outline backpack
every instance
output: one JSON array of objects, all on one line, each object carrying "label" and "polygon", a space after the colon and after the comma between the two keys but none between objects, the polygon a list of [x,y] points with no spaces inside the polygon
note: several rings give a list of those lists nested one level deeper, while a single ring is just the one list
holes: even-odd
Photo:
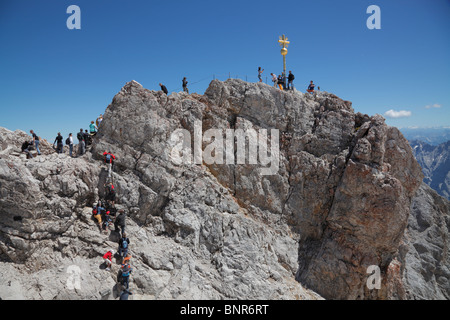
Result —
[{"label": "backpack", "polygon": [[108,153],[106,156],[106,160],[109,164],[111,159],[111,154]]},{"label": "backpack", "polygon": [[67,138],[65,142],[67,144],[65,145],[70,145],[70,138]]},{"label": "backpack", "polygon": [[123,279],[123,274],[122,270],[119,270],[117,277],[117,281],[118,283],[122,283]]},{"label": "backpack", "polygon": [[122,272],[122,276],[125,277],[129,276],[131,272],[131,266],[129,265],[125,265],[123,268]]},{"label": "backpack", "polygon": [[122,247],[125,249],[127,249],[128,243],[125,238],[124,240],[123,238],[122,243]]},{"label": "backpack", "polygon": [[94,214],[92,215],[97,215],[98,213],[97,207],[94,207],[92,213]]}]

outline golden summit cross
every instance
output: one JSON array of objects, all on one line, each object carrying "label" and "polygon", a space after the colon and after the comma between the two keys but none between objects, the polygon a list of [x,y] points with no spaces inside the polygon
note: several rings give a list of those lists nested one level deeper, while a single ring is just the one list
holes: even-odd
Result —
[{"label": "golden summit cross", "polygon": [[283,48],[287,48],[289,43],[288,39],[285,35],[281,35],[283,36],[280,36],[278,41],[281,47],[282,46]]},{"label": "golden summit cross", "polygon": [[288,52],[287,48],[290,42],[289,42],[287,37],[283,34],[284,35],[280,36],[278,41],[280,45],[281,47],[282,45],[281,53],[283,57],[283,77],[287,76],[286,75],[286,56]]}]

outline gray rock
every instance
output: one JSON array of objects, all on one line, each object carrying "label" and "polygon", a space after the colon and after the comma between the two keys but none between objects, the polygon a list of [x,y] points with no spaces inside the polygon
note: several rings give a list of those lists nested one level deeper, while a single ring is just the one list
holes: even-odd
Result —
[{"label": "gray rock", "polygon": [[[102,154],[106,149],[117,155],[113,177],[117,195],[117,208],[126,210],[132,269],[130,286],[134,299],[350,299],[445,298],[448,263],[424,243],[435,241],[438,248],[448,248],[448,241],[443,230],[431,239],[403,240],[413,232],[410,212],[411,202],[422,180],[421,171],[408,144],[399,131],[386,125],[382,117],[355,114],[350,103],[326,92],[320,92],[313,96],[297,92],[283,92],[262,83],[251,84],[239,80],[215,81],[211,83],[204,96],[179,93],[168,95],[145,89],[136,81],[128,82],[114,98],[104,113],[104,119],[88,153],[78,158],[50,154],[30,160],[18,158],[16,149],[22,133],[8,133],[8,146],[2,149],[0,164],[0,261],[5,276],[0,279],[0,296],[30,299],[118,299],[122,286],[115,281],[121,260],[116,258],[109,272],[104,269],[102,257],[110,248],[117,250],[118,232],[101,233],[91,215],[91,205],[104,195],[108,172]],[[266,151],[279,143],[279,150],[271,149],[271,163],[237,163],[237,141],[232,140],[224,155],[235,155],[235,161],[230,163],[196,162],[194,141],[198,122],[203,134],[209,129],[221,130],[214,139],[226,138],[227,130],[255,130],[259,135],[264,130],[279,129],[279,139],[260,149]],[[375,292],[365,288],[368,265],[378,265],[383,273],[383,289]],[[183,143],[184,152],[190,143],[192,153],[181,154],[192,162],[178,162],[172,133],[181,131],[192,138]],[[432,205],[442,200],[431,198],[426,208],[433,217],[449,208],[444,202],[438,211]],[[263,169],[275,163],[275,155],[279,155],[275,173],[265,175]],[[427,281],[426,295],[418,284]],[[202,141],[201,148],[209,147],[211,141]],[[10,289],[8,278],[14,280],[14,289]],[[438,286],[441,293],[432,293]]]}]

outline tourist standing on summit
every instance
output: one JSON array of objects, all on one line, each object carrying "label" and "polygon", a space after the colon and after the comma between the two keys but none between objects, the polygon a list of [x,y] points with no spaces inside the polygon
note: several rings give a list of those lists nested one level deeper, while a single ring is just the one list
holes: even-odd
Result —
[{"label": "tourist standing on summit", "polygon": [[188,82],[185,76],[182,81],[182,83],[183,91],[188,93],[189,95],[189,89],[188,91],[187,84]]},{"label": "tourist standing on summit", "polygon": [[41,153],[39,149],[39,144],[40,142],[39,138],[33,130],[30,130],[30,132],[33,138],[33,141],[35,145],[36,150],[38,155],[41,155]]},{"label": "tourist standing on summit", "polygon": [[73,155],[73,145],[74,145],[72,133],[69,133],[69,154],[71,158]]},{"label": "tourist standing on summit", "polygon": [[258,67],[258,76],[259,82],[262,82],[262,74],[264,70],[265,69],[261,69],[261,67]]},{"label": "tourist standing on summit", "polygon": [[315,93],[314,92],[315,85],[314,85],[312,80],[311,79],[310,84],[308,87],[307,92],[311,93]]},{"label": "tourist standing on summit", "polygon": [[271,73],[272,79],[273,84],[274,82],[274,87],[276,87],[277,83],[278,80],[276,75],[273,73]]},{"label": "tourist standing on summit", "polygon": [[162,91],[167,95],[168,94],[168,90],[167,90],[166,86],[160,83],[159,84],[160,86]]},{"label": "tourist standing on summit", "polygon": [[57,136],[53,144],[54,147],[56,143],[56,150],[59,154],[63,153],[63,138],[60,132],[58,132]]},{"label": "tourist standing on summit", "polygon": [[282,75],[279,75],[277,80],[278,86],[281,91],[283,91],[283,89],[284,81]]},{"label": "tourist standing on summit", "polygon": [[293,81],[295,78],[295,76],[293,75],[291,71],[289,71],[288,80],[288,91],[289,89],[292,90],[294,89],[293,85]]}]

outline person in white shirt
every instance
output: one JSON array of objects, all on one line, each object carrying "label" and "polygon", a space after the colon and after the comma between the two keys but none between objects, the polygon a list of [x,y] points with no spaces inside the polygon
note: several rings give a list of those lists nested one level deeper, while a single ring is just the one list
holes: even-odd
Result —
[{"label": "person in white shirt", "polygon": [[69,151],[70,157],[72,157],[73,147],[73,140],[72,133],[69,133]]},{"label": "person in white shirt", "polygon": [[276,87],[277,83],[278,80],[276,75],[273,73],[271,73],[272,77],[272,82],[274,83],[274,87]]}]

